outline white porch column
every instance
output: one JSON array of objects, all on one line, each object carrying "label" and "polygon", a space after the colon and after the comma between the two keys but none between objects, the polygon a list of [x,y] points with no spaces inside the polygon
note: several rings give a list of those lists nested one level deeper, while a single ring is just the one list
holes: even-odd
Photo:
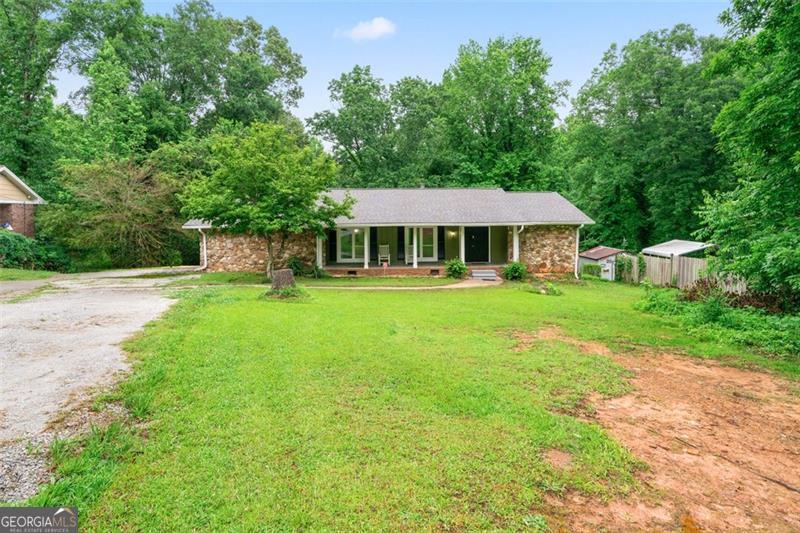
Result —
[{"label": "white porch column", "polygon": [[370,229],[368,226],[364,231],[364,262],[363,269],[369,269],[370,247],[369,249],[370,243]]},{"label": "white porch column", "polygon": [[459,256],[461,261],[465,263],[465,230],[464,226],[459,226]]},{"label": "white porch column", "polygon": [[413,235],[413,240],[412,238],[413,244],[413,268],[418,268],[418,241],[417,243],[418,235],[418,227],[413,227],[411,228]]},{"label": "white porch column", "polygon": [[579,277],[579,251],[580,233],[580,229],[584,226],[583,225],[576,227],[576,243],[575,247],[574,270],[574,274],[576,279],[580,278]]},{"label": "white porch column", "polygon": [[513,243],[512,260],[515,262],[519,261],[519,229],[517,225],[513,225]]},{"label": "white porch column", "polygon": [[316,265],[319,269],[323,267],[323,252],[322,239],[319,235],[316,238]]}]

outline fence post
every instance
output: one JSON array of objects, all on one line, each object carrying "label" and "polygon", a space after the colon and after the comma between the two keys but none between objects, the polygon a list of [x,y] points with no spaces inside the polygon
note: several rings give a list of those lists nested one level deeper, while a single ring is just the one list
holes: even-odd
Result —
[{"label": "fence post", "polygon": [[[677,278],[675,278],[675,254],[671,254],[670,259],[670,273],[669,282],[668,280],[667,286],[672,286],[672,282]],[[676,284],[677,285],[678,284],[676,279]]]}]

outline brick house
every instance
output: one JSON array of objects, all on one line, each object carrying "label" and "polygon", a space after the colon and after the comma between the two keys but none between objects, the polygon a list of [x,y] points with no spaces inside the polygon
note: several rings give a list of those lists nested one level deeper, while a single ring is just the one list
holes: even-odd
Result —
[{"label": "brick house", "polygon": [[[319,237],[311,233],[292,235],[286,245],[282,256],[275,258],[276,265],[283,266],[290,257],[296,257],[308,265],[316,265],[335,275],[435,275],[443,273],[444,261],[460,257],[472,270],[485,269],[498,270],[511,261],[523,261],[531,273],[546,274],[577,273],[579,233],[581,227],[594,221],[556,192],[507,192],[501,189],[417,189],[333,189],[328,194],[339,202],[349,193],[355,200],[351,217],[336,219],[336,228]],[[203,221],[191,219],[182,228],[201,232],[201,260],[208,271],[265,271],[267,262],[266,244],[263,239],[255,236],[230,234]]]},{"label": "brick house", "polygon": [[10,228],[14,231],[30,237],[35,237],[35,211],[36,205],[46,203],[43,199],[9,169],[4,166],[0,166],[0,227]]}]

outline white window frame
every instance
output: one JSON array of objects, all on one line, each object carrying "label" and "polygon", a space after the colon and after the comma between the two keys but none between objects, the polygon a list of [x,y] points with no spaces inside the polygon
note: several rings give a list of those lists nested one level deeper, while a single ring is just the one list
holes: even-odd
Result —
[{"label": "white window frame", "polygon": [[357,257],[355,255],[355,238],[353,236],[351,253],[353,257],[347,258],[342,258],[341,236],[343,231],[348,231],[354,234],[358,231],[363,233],[365,241],[364,244],[364,254],[368,253],[368,249],[367,240],[369,237],[368,233],[365,228],[359,227],[344,227],[340,228],[337,228],[336,232],[337,262],[342,263],[364,263],[364,255]]},{"label": "white window frame", "polygon": [[[417,231],[418,233],[419,250],[417,258],[418,262],[434,262],[438,261],[438,226],[418,226],[416,227],[405,227],[405,236],[406,250],[413,252],[413,235],[410,231]],[[424,257],[421,255],[422,245],[422,230],[427,228],[432,230],[433,238],[433,257]],[[409,262],[409,258],[407,257],[405,262]]]}]

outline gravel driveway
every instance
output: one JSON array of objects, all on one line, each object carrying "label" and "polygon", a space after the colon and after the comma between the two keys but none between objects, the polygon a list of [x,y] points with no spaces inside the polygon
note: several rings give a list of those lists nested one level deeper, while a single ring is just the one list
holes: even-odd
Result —
[{"label": "gravel driveway", "polygon": [[107,272],[59,276],[45,280],[18,282],[0,282],[0,501],[25,499],[34,492],[38,483],[46,480],[44,449],[56,434],[48,425],[55,418],[87,401],[92,388],[110,385],[118,373],[129,368],[119,343],[166,310],[173,303],[161,286],[173,280],[169,277],[135,278],[143,274],[165,272],[179,274],[191,273],[191,268],[174,268]]}]

